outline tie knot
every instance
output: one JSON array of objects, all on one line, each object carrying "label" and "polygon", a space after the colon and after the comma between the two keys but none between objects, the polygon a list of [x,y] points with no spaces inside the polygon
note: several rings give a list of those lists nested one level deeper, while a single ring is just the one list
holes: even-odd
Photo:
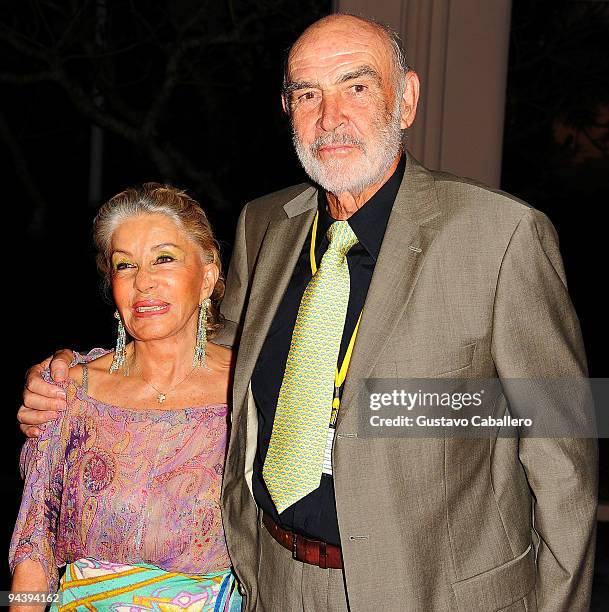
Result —
[{"label": "tie knot", "polygon": [[346,255],[349,250],[359,241],[347,221],[342,221],[334,221],[327,231],[326,235],[329,241],[329,247],[339,251],[342,255]]}]

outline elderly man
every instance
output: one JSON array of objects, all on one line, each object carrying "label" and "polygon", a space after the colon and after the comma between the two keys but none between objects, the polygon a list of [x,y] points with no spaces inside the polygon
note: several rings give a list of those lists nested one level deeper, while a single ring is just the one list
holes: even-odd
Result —
[{"label": "elderly man", "polygon": [[[241,330],[234,386],[233,422],[222,493],[224,520],[230,553],[246,599],[245,609],[275,612],[337,610],[370,611],[529,610],[582,611],[588,608],[593,561],[596,494],[596,445],[590,440],[513,438],[486,439],[370,437],[360,436],[358,394],[364,378],[448,377],[483,378],[585,376],[585,358],[577,319],[569,299],[555,233],[545,215],[509,196],[456,177],[426,170],[402,149],[401,133],[414,121],[419,90],[418,76],[406,66],[398,38],[383,26],[354,16],[334,15],[316,22],[302,34],[289,53],[282,102],[291,122],[297,155],[314,184],[298,185],[249,203],[240,215],[223,312]],[[47,391],[32,370],[24,402],[32,408],[50,408]],[[36,410],[21,408],[22,423],[37,423]],[[52,366],[59,375],[66,366],[58,358]]]}]

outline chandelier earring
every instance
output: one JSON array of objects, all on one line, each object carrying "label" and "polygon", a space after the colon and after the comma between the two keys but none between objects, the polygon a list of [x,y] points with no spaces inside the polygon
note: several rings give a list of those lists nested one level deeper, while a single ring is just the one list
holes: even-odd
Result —
[{"label": "chandelier earring", "polygon": [[206,367],[206,350],[205,352],[207,341],[207,321],[208,309],[211,303],[210,298],[206,298],[199,304],[199,313],[195,348],[193,360],[193,367]]},{"label": "chandelier earring", "polygon": [[126,333],[124,325],[117,309],[114,314],[115,319],[118,321],[118,331],[117,335],[116,346],[112,363],[110,367],[110,373],[113,373],[117,371],[122,367],[124,371],[125,376],[128,376],[128,371],[126,359],[127,355],[126,348]]}]

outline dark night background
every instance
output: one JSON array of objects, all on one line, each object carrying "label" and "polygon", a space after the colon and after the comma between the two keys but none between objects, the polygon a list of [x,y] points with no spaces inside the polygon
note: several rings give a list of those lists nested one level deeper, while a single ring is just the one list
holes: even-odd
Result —
[{"label": "dark night background", "polygon": [[[225,264],[229,259],[237,215],[246,200],[305,179],[291,146],[290,132],[279,105],[283,52],[307,25],[332,9],[330,0],[3,0],[0,4],[0,161],[5,230],[9,231],[3,267],[6,272],[4,330],[9,389],[4,408],[6,451],[1,477],[6,497],[2,549],[7,549],[20,497],[17,457],[22,438],[14,420],[26,368],[61,347],[87,348],[113,345],[112,306],[102,300],[95,270],[90,227],[98,204],[130,184],[161,179],[188,188],[208,212],[221,242]],[[514,0],[508,79],[502,187],[546,212],[558,230],[570,289],[584,332],[591,377],[609,376],[601,334],[606,329],[602,279],[606,279],[605,207],[608,201],[609,65],[609,3],[603,2]],[[609,500],[608,445],[601,442],[601,498]],[[609,571],[605,562],[598,565],[595,600],[609,596]],[[608,523],[599,525],[599,545],[607,558]],[[0,564],[3,589],[11,584],[6,564]]]}]

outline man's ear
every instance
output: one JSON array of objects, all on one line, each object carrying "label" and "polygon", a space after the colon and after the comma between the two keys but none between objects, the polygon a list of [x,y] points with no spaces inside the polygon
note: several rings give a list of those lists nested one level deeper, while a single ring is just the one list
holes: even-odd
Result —
[{"label": "man's ear", "polygon": [[405,74],[406,84],[402,98],[400,118],[400,125],[401,129],[406,129],[410,127],[414,121],[416,114],[417,106],[419,98],[420,84],[418,76],[414,70],[410,70]]},{"label": "man's ear", "polygon": [[283,111],[288,117],[289,115],[289,103],[285,94],[283,92],[281,95],[281,103]]}]

